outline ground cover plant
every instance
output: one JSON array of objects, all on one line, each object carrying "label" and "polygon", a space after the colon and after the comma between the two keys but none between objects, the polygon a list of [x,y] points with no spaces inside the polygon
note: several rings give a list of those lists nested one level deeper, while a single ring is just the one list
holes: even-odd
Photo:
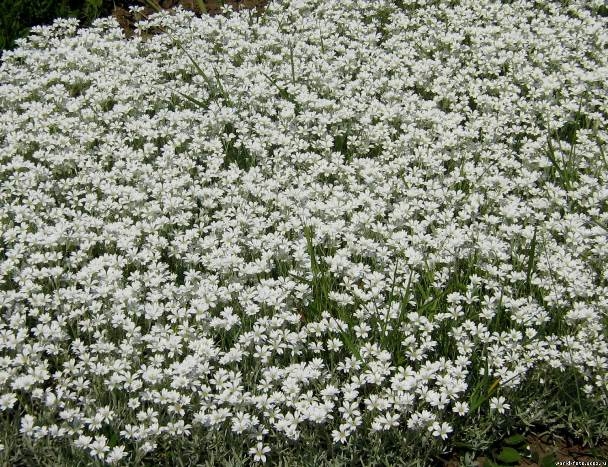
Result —
[{"label": "ground cover plant", "polygon": [[262,16],[249,11],[202,18],[183,10],[160,13],[140,22],[128,41],[114,18],[101,19],[83,30],[70,18],[39,29],[3,56],[0,71],[0,463],[8,465],[199,465],[264,463],[291,465],[426,465],[457,448],[476,452],[504,442],[491,461],[508,463],[525,451],[518,433],[534,426],[561,426],[594,447],[608,436],[608,302],[607,19],[603,2],[447,0],[412,1],[294,0],[270,3]]}]

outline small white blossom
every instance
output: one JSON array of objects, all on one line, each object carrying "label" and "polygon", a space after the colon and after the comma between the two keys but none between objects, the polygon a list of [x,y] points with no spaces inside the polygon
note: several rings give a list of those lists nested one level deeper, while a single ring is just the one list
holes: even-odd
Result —
[{"label": "small white blossom", "polygon": [[459,401],[454,404],[453,411],[454,412],[461,416],[465,416],[469,411],[469,406],[467,402],[463,402]]},{"label": "small white blossom", "polygon": [[490,409],[492,410],[496,410],[498,413],[503,414],[508,410],[510,409],[510,405],[506,403],[506,399],[502,396],[498,396],[500,397],[492,397],[490,400]]},{"label": "small white blossom", "polygon": [[432,426],[429,427],[429,431],[431,431],[434,437],[439,437],[444,440],[447,439],[448,435],[454,430],[448,423],[444,422],[440,424],[439,422],[434,422]]},{"label": "small white blossom", "polygon": [[254,447],[250,448],[249,454],[253,456],[254,462],[266,463],[267,458],[265,455],[271,451],[270,447],[266,446],[262,442],[258,442]]}]

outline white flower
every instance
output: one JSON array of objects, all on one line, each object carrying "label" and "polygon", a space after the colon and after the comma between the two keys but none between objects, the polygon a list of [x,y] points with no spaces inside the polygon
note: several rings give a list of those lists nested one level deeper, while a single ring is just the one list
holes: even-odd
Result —
[{"label": "white flower", "polygon": [[93,457],[97,457],[100,459],[104,459],[106,453],[111,449],[107,445],[107,439],[104,435],[96,436],[93,442],[90,442],[89,446],[90,452]]},{"label": "white flower", "polygon": [[21,433],[27,436],[32,436],[34,431],[34,425],[35,419],[32,415],[26,414],[21,418],[21,422],[20,433]]},{"label": "white flower", "polygon": [[149,441],[145,441],[139,448],[140,451],[144,454],[148,453],[156,449],[156,443]]},{"label": "white flower", "polygon": [[232,431],[240,434],[249,429],[256,424],[252,416],[248,413],[242,412],[238,412],[233,415],[232,422]]},{"label": "white flower", "polygon": [[447,439],[449,433],[450,433],[454,430],[448,423],[444,422],[440,424],[438,422],[434,422],[432,426],[429,427],[429,431],[431,431],[433,436],[442,438],[443,440]]},{"label": "white flower", "polygon": [[490,409],[498,411],[500,414],[504,414],[505,412],[506,411],[510,409],[510,405],[506,403],[506,399],[502,396],[498,396],[500,397],[492,397],[490,400]]},{"label": "white flower", "polygon": [[129,454],[125,450],[125,446],[114,446],[110,451],[106,457],[105,461],[110,465],[118,463],[125,457]]},{"label": "white flower", "polygon": [[4,411],[12,408],[17,401],[17,398],[15,393],[5,393],[0,396],[0,411]]},{"label": "white flower", "polygon": [[267,459],[266,454],[271,451],[270,447],[266,446],[262,442],[258,442],[255,446],[249,449],[249,454],[253,456],[254,462],[258,462],[265,463]]},{"label": "white flower", "polygon": [[372,429],[375,431],[385,431],[399,426],[399,421],[400,417],[399,414],[394,414],[389,412],[382,415],[377,416],[372,423]]},{"label": "white flower", "polygon": [[348,441],[348,437],[349,437],[352,431],[348,424],[341,424],[338,430],[332,430],[332,438],[334,443],[339,443],[344,444]]},{"label": "white flower", "polygon": [[91,436],[84,435],[80,435],[74,442],[75,446],[80,448],[83,449],[89,448],[93,439]]},{"label": "white flower", "polygon": [[453,412],[454,412],[461,416],[465,416],[469,411],[469,406],[467,402],[463,402],[459,401],[455,403],[453,409],[452,407]]}]

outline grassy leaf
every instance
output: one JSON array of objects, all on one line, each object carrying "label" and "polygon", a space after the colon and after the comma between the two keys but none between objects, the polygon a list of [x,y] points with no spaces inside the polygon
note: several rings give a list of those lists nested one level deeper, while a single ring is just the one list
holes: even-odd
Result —
[{"label": "grassy leaf", "polygon": [[206,108],[207,104],[193,97],[180,92],[181,91],[174,91],[178,94],[192,103],[201,108]]}]

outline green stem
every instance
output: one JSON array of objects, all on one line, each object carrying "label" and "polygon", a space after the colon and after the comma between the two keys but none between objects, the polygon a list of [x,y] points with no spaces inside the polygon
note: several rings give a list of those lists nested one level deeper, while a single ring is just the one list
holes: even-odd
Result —
[{"label": "green stem", "polygon": [[290,41],[289,45],[290,49],[290,59],[291,71],[292,83],[295,87],[295,81],[296,83],[295,77],[295,73],[294,54],[294,46]]},{"label": "green stem", "polygon": [[533,236],[529,253],[528,258],[527,270],[526,279],[526,290],[528,294],[530,294],[531,286],[531,280],[534,269],[535,263],[535,258],[537,231],[537,225],[535,225],[534,230]]}]

